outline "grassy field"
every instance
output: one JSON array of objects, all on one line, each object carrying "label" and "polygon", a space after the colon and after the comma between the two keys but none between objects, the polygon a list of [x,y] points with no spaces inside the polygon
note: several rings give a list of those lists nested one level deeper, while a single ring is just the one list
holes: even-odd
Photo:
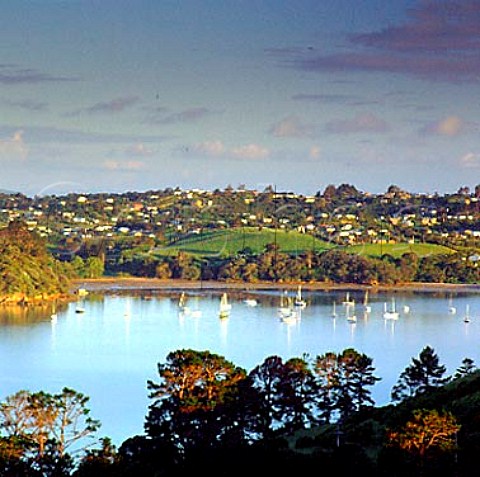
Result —
[{"label": "grassy field", "polygon": [[264,229],[260,230],[251,228],[209,231],[180,240],[169,246],[155,249],[154,253],[160,255],[174,255],[181,251],[200,256],[228,256],[233,255],[248,247],[255,254],[263,252],[268,243],[277,243],[281,252],[290,253],[301,253],[305,251],[322,251],[333,247],[329,243],[316,239],[310,235],[292,231],[288,232],[281,230]]},{"label": "grassy field", "polygon": [[369,257],[379,257],[383,254],[387,254],[397,258],[406,253],[414,253],[420,257],[437,254],[447,254],[454,253],[454,250],[444,246],[434,244],[422,243],[408,244],[410,243],[398,243],[394,244],[368,244],[349,246],[342,249],[347,252]]}]

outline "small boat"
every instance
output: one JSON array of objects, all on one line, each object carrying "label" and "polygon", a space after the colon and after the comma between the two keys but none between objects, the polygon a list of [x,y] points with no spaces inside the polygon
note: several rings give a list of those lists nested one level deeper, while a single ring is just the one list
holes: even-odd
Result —
[{"label": "small boat", "polygon": [[408,305],[404,305],[403,308],[403,312],[407,314],[410,312],[410,306]]},{"label": "small boat", "polygon": [[248,306],[254,307],[258,305],[258,303],[256,299],[246,299],[245,298],[244,303]]},{"label": "small boat", "polygon": [[448,310],[449,314],[456,314],[456,310],[457,311],[455,306],[453,306],[453,298],[451,294],[449,298],[449,303]]},{"label": "small boat", "polygon": [[350,295],[349,292],[347,292],[345,298],[345,299],[342,303],[343,306],[351,306],[355,303],[350,299]]},{"label": "small boat", "polygon": [[392,305],[390,310],[387,309],[387,305],[385,302],[384,307],[384,311],[383,315],[384,319],[391,319],[395,320],[399,318],[399,313],[396,311],[395,306],[395,301],[393,297],[392,299]]},{"label": "small boat", "polygon": [[[354,300],[352,300],[351,305],[348,305],[346,309],[346,313],[347,321],[351,323],[356,323],[357,319],[357,318],[354,312],[355,304]],[[351,313],[349,312],[352,311]]]},{"label": "small boat", "polygon": [[178,306],[182,315],[186,315],[190,314],[190,310],[186,305],[186,297],[185,292],[182,292],[179,299]]},{"label": "small boat", "polygon": [[78,296],[84,296],[88,295],[88,291],[84,288],[79,288],[77,291]]},{"label": "small boat", "polygon": [[280,304],[278,308],[278,314],[281,316],[286,316],[290,313],[291,309],[291,298],[287,296],[287,292],[286,289],[280,297]]},{"label": "small boat", "polygon": [[336,310],[336,303],[337,302],[333,301],[332,313],[331,315],[334,319],[337,315]]},{"label": "small boat", "polygon": [[219,312],[219,317],[223,319],[224,318],[228,318],[230,314],[231,310],[231,304],[228,303],[228,300],[227,293],[223,293],[221,298]]},{"label": "small boat", "polygon": [[300,284],[298,287],[296,296],[294,302],[294,306],[302,308],[306,307],[306,301],[302,299],[301,286]]},{"label": "small boat", "polygon": [[470,322],[471,320],[469,310],[469,306],[467,303],[466,308],[466,310],[463,321],[466,323]]},{"label": "small boat", "polygon": [[83,313],[85,312],[85,308],[81,306],[77,306],[75,310],[75,313]]},{"label": "small boat", "polygon": [[290,324],[295,323],[298,321],[298,315],[296,311],[292,309],[287,313],[281,316],[280,318],[282,322]]},{"label": "small boat", "polygon": [[285,299],[282,295],[280,307],[278,309],[278,313],[282,321],[287,322],[293,322],[293,320],[297,320],[299,316],[297,312],[294,307],[292,298],[287,296]]},{"label": "small boat", "polygon": [[363,307],[363,308],[366,313],[370,313],[371,311],[371,307],[368,303],[368,290],[366,290],[364,298]]}]

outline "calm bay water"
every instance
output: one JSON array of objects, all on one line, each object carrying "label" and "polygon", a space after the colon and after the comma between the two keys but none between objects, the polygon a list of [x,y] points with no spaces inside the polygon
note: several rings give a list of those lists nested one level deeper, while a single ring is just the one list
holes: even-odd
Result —
[{"label": "calm bay water", "polygon": [[[377,405],[388,404],[391,389],[402,372],[427,344],[433,347],[450,375],[459,367],[463,358],[470,357],[480,366],[480,295],[469,293],[433,293],[407,292],[369,294],[370,313],[363,313],[363,292],[351,292],[349,297],[355,299],[357,321],[354,325],[346,319],[345,307],[341,303],[345,298],[345,292],[303,292],[308,304],[294,324],[282,322],[277,314],[281,292],[230,293],[231,316],[221,321],[218,316],[220,292],[197,292],[187,293],[187,306],[201,315],[179,313],[178,306],[179,293],[144,295],[132,292],[111,292],[97,295],[91,294],[80,304],[86,312],[76,313],[79,303],[71,303],[57,310],[57,318],[52,321],[50,308],[11,308],[0,310],[0,400],[20,390],[59,392],[65,385],[90,397],[91,416],[103,422],[99,435],[111,437],[117,446],[127,438],[143,432],[143,424],[149,402],[146,384],[148,379],[157,380],[157,362],[164,362],[168,353],[178,349],[189,348],[217,353],[249,371],[269,356],[277,355],[283,358],[300,357],[306,352],[311,358],[329,351],[339,352],[350,346],[372,357],[377,376],[383,379],[373,387],[373,396]],[[384,320],[383,313],[385,304],[391,305],[392,295],[399,315],[398,320]],[[253,308],[244,302],[244,298],[255,298],[259,304]],[[472,321],[465,323],[463,319],[468,309]],[[456,314],[448,312],[451,304],[456,307]],[[334,301],[337,317],[332,318]],[[408,313],[404,311],[404,305],[410,308]]]}]

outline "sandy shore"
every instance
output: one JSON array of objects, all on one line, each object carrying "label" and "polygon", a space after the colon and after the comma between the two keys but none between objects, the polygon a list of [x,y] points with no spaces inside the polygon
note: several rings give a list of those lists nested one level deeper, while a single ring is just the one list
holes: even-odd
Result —
[{"label": "sandy shore", "polygon": [[[135,290],[144,291],[150,290],[155,291],[202,290],[206,291],[213,290],[252,291],[288,289],[293,291],[300,283],[283,283],[261,282],[254,283],[236,282],[201,281],[175,280],[164,280],[152,278],[139,278],[135,277],[121,278],[113,278],[89,279],[75,280],[72,284],[72,293],[81,288],[91,291],[103,292],[110,291]],[[301,283],[302,289],[308,291],[353,290],[394,291],[447,292],[449,291],[456,292],[462,291],[469,292],[480,292],[480,284],[465,284],[421,283],[409,283],[398,285],[382,285],[374,286],[351,284]]]}]

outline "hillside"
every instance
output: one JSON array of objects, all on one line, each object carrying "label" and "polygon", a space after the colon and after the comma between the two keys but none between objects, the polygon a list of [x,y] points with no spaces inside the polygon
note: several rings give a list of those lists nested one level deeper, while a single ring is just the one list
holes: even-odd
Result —
[{"label": "hillside", "polygon": [[258,254],[263,252],[267,244],[277,243],[281,252],[292,254],[297,254],[313,250],[318,252],[332,248],[333,245],[310,235],[292,231],[277,230],[265,228],[261,230],[254,228],[234,228],[230,229],[215,230],[189,236],[164,247],[158,247],[153,252],[158,255],[174,255],[181,251],[195,255],[208,257],[217,256],[228,257],[237,254],[243,250],[247,250],[251,253]]},{"label": "hillside", "polygon": [[407,253],[414,253],[419,257],[423,257],[431,255],[447,255],[455,253],[455,251],[448,247],[441,245],[425,243],[416,243],[412,244],[408,243],[388,243],[384,244],[366,244],[347,246],[342,249],[346,252],[352,253],[367,257],[378,258],[384,255],[389,255],[394,258],[398,258]]}]

